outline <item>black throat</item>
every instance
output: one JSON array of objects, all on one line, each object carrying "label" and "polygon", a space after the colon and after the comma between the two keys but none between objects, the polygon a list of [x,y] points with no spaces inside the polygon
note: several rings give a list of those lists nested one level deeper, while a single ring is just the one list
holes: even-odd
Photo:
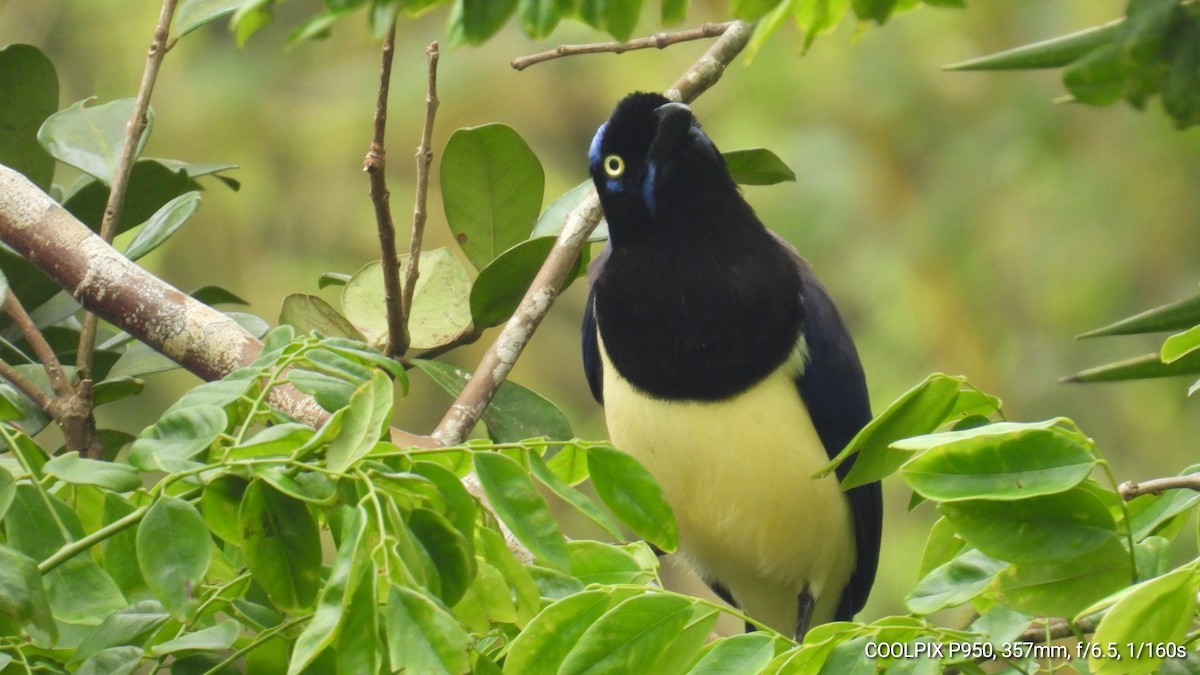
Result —
[{"label": "black throat", "polygon": [[604,347],[616,371],[638,389],[655,398],[673,400],[716,401],[738,395],[766,377],[791,357],[800,335],[804,312],[799,268],[791,253],[765,229],[738,194],[731,200],[700,192],[695,199],[671,209],[672,219],[653,218],[653,222],[621,223],[621,230],[639,232],[622,243],[614,222],[612,253],[594,283],[596,320]]}]

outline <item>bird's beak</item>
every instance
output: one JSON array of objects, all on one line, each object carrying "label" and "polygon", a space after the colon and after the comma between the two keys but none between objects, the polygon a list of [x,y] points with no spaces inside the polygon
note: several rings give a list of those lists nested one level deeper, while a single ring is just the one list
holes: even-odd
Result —
[{"label": "bird's beak", "polygon": [[655,137],[648,151],[647,160],[654,161],[664,159],[686,138],[693,124],[693,115],[690,107],[685,104],[677,102],[671,102],[658,107],[655,111],[658,121]]}]

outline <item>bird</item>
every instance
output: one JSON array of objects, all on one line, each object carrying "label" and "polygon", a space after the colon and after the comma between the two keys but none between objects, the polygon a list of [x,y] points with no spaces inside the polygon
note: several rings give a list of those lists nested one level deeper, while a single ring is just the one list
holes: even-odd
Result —
[{"label": "bird", "polygon": [[588,150],[588,168],[609,228],[608,244],[589,266],[590,287],[582,325],[582,362],[591,393],[603,407],[611,443],[639,460],[658,482],[674,514],[679,534],[677,554],[721,597],[750,618],[800,642],[811,626],[850,619],[864,607],[878,567],[882,522],[882,497],[878,481],[843,491],[839,482],[854,461],[841,462],[834,474],[814,478],[872,418],[863,367],[845,322],[827,291],[795,248],[763,225],[736,185],[722,156],[687,105],[654,93],[635,92],[622,99],[596,133]]}]

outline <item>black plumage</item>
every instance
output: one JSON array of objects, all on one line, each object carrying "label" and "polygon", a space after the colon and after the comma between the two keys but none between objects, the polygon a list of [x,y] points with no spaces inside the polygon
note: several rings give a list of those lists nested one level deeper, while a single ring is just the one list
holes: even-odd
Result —
[{"label": "black plumage", "polygon": [[[842,583],[841,589],[814,589],[812,596],[837,592],[838,597],[815,598],[820,620],[848,620],[864,606],[878,563],[882,510],[878,483],[841,492],[817,488],[806,469],[796,475],[793,494],[743,499],[730,473],[705,474],[687,462],[717,461],[744,474],[741,479],[771,483],[773,466],[752,467],[759,455],[790,461],[791,455],[754,447],[674,447],[675,430],[659,430],[650,409],[715,427],[713,436],[738,446],[741,435],[728,430],[740,420],[729,415],[752,392],[766,391],[773,378],[785,375],[793,385],[769,390],[799,399],[779,402],[780,410],[797,410],[796,419],[778,419],[778,438],[819,438],[820,458],[808,448],[795,448],[797,465],[808,466],[837,454],[871,418],[865,380],[853,342],[828,293],[794,249],[763,226],[734,183],[719,152],[703,132],[688,107],[655,94],[636,93],[623,99],[596,135],[589,152],[589,167],[609,224],[610,243],[589,269],[592,284],[583,325],[583,361],[593,396],[604,404],[606,385],[628,393],[606,410],[613,439],[648,465],[667,491],[681,526],[681,550],[705,580],[735,600],[768,606],[771,593],[794,586],[797,606],[814,585]],[[827,533],[852,532],[853,548],[849,560],[821,540],[826,524],[799,521],[806,517],[831,519]],[[769,541],[789,537],[789,523],[762,522],[790,517],[795,530],[807,532],[811,542]],[[794,578],[839,564],[853,567],[826,573],[822,579]],[[730,504],[704,504],[693,520],[689,511],[707,496]],[[844,499],[844,505],[802,501],[820,493],[824,500]],[[774,503],[783,504],[781,513],[755,513]],[[797,610],[798,633],[808,626],[803,610]],[[792,561],[791,556],[811,555],[816,562]],[[703,444],[710,435],[688,429]],[[845,462],[836,473],[842,478],[852,463]],[[763,486],[747,484],[739,488],[753,492]]]}]

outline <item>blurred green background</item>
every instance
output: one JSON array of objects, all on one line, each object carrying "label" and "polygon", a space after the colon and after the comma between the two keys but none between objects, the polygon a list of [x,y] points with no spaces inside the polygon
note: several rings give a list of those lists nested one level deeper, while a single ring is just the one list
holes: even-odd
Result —
[{"label": "blurred green background", "polygon": [[[1154,337],[1075,342],[1074,334],[1195,292],[1200,266],[1200,131],[1177,132],[1153,101],[1148,112],[1052,104],[1064,92],[1055,72],[992,74],[943,72],[944,65],[1120,17],[1124,3],[1090,1],[974,3],[965,10],[924,9],[896,17],[884,27],[861,30],[848,21],[802,56],[800,35],[787,26],[750,60],[739,60],[694,108],[721,149],[769,146],[797,172],[797,182],[745,191],[765,222],[795,243],[830,287],[855,333],[877,411],[933,370],[966,375],[977,386],[1004,399],[1009,419],[1028,421],[1068,415],[1096,440],[1120,480],[1173,474],[1194,461],[1195,413],[1183,380],[1112,385],[1060,385],[1056,378],[1090,366],[1158,349]],[[362,162],[370,136],[379,58],[361,15],[338,23],[331,38],[284,48],[289,34],[319,3],[297,0],[279,5],[276,22],[239,49],[222,23],[189,35],[167,56],[153,101],[157,122],[145,154],[197,162],[237,162],[243,189],[235,194],[209,180],[200,213],[165,247],[143,263],[180,289],[218,283],[250,300],[254,312],[274,323],[283,297],[292,292],[319,293],[337,305],[337,290],[317,291],[317,276],[325,271],[350,273],[378,254]],[[546,203],[586,177],[586,149],[595,129],[622,95],[634,89],[662,90],[708,46],[708,41],[622,55],[580,56],[513,71],[509,59],[560,43],[606,39],[579,24],[566,21],[547,43],[531,43],[511,24],[485,46],[442,51],[435,151],[456,128],[500,121],[519,130],[547,168]],[[29,42],[42,47],[60,71],[62,106],[92,95],[104,101],[135,95],[159,5],[149,0],[0,0],[0,43]],[[561,405],[582,438],[604,438],[602,411],[591,400],[578,363],[578,328],[586,287],[580,282],[565,293],[519,363],[513,377]],[[397,223],[408,224],[425,83],[425,45],[444,36],[443,10],[400,25],[388,128],[389,178]],[[902,596],[912,585],[932,510],[907,511],[908,493],[898,479],[886,485],[888,505],[880,582],[863,619],[903,611]],[[193,379],[179,373],[151,378],[149,395],[101,411],[127,430],[147,425]],[[431,430],[450,400],[418,376],[409,399],[399,405],[397,424],[420,434]],[[435,179],[431,189],[428,246],[450,245]],[[726,2],[694,2],[685,25],[726,18]],[[480,344],[454,352],[450,360],[472,368],[494,330]],[[660,30],[657,2],[647,2],[637,35]],[[74,177],[61,167],[57,182],[68,186]]]}]

